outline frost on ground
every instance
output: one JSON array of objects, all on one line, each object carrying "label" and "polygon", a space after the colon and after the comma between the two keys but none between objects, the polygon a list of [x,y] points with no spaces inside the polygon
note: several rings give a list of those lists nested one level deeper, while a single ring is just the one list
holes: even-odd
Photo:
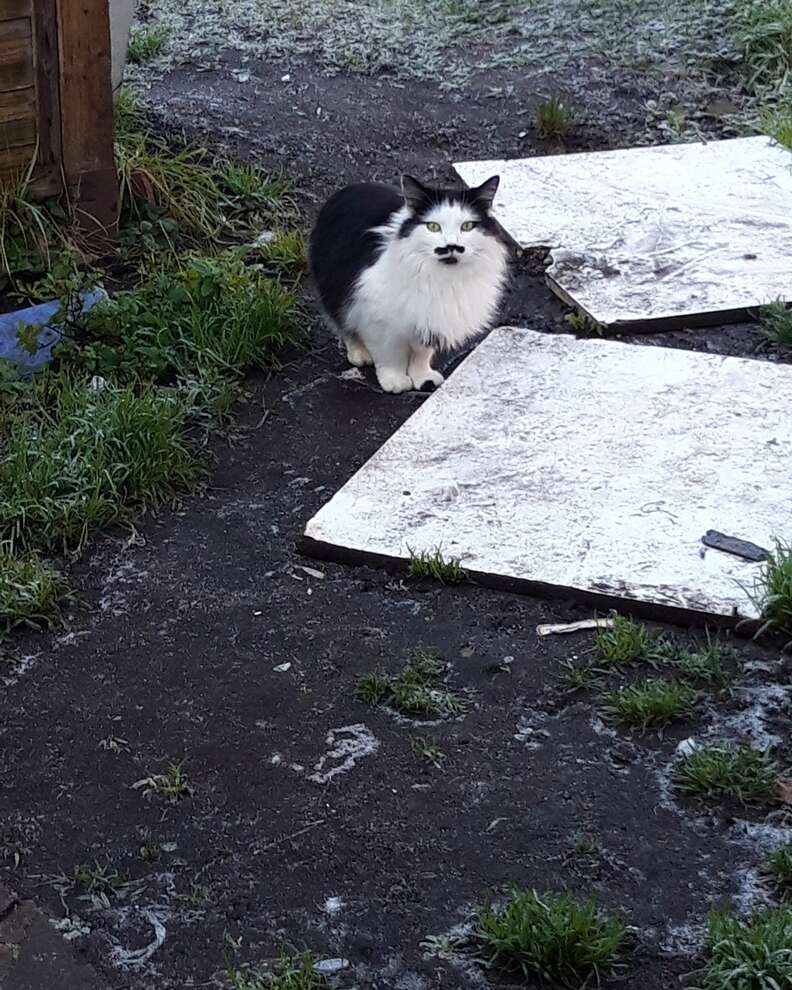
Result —
[{"label": "frost on ground", "polygon": [[[213,65],[219,51],[230,48],[253,58],[315,57],[328,73],[347,72],[434,81],[452,92],[478,75],[497,69],[523,71],[542,79],[563,76],[565,90],[579,93],[589,110],[596,104],[602,110],[627,88],[646,103],[647,121],[663,128],[670,114],[672,131],[693,135],[706,127],[712,103],[730,82],[738,111],[737,68],[740,56],[735,19],[737,0],[603,0],[595,5],[582,0],[398,0],[272,0],[187,0],[176,7],[155,11],[147,5],[146,22],[166,25],[170,41],[155,67],[163,69],[177,64]],[[509,83],[491,87],[492,96],[509,96]]]}]

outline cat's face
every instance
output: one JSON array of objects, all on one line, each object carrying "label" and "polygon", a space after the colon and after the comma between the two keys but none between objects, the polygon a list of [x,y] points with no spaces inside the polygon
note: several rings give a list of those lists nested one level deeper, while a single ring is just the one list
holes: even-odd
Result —
[{"label": "cat's face", "polygon": [[494,176],[478,187],[465,190],[428,188],[409,175],[402,178],[402,188],[408,215],[399,232],[399,237],[409,239],[410,250],[425,256],[428,261],[450,268],[469,265],[491,245],[491,238],[499,236],[498,228],[490,213],[493,200],[499,184],[499,176]]}]

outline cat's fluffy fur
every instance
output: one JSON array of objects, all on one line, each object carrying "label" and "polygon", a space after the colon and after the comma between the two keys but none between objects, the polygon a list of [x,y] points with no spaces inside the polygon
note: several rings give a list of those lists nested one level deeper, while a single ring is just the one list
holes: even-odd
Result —
[{"label": "cat's fluffy fur", "polygon": [[373,364],[382,390],[395,393],[444,381],[442,375],[431,367],[435,350],[455,348],[490,326],[496,314],[507,273],[507,248],[490,211],[499,180],[496,176],[474,189],[429,189],[410,176],[403,177],[401,195],[391,187],[374,184],[355,184],[339,191],[322,207],[310,241],[310,266],[324,310],[346,347],[349,360],[355,367]]}]

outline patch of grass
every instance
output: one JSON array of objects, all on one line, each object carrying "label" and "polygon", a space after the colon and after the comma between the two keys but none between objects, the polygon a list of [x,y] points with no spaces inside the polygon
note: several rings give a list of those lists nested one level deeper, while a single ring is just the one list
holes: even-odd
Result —
[{"label": "patch of grass", "polygon": [[[80,547],[92,530],[138,509],[157,504],[192,486],[199,476],[195,453],[186,438],[186,427],[192,409],[177,391],[158,390],[150,386],[122,387],[107,383],[98,390],[69,372],[43,375],[32,384],[25,400],[0,417],[6,433],[0,445],[0,538],[17,554],[61,546]],[[51,598],[52,584],[38,583]]]},{"label": "patch of grass", "polygon": [[444,762],[446,758],[446,754],[425,737],[414,736],[410,738],[410,747],[413,754],[416,758],[431,765],[431,766],[442,771]]},{"label": "patch of grass", "polygon": [[280,231],[260,248],[261,255],[268,264],[288,275],[300,274],[306,269],[307,259],[305,240],[301,231],[294,230],[292,231]]},{"label": "patch of grass", "polygon": [[769,630],[792,636],[792,546],[778,542],[773,553],[761,567],[750,593],[752,601],[760,614],[762,625],[758,634]]},{"label": "patch of grass", "polygon": [[170,33],[165,25],[159,25],[143,27],[133,31],[129,41],[128,54],[128,60],[133,64],[142,64],[151,60],[163,53],[168,42]]},{"label": "patch of grass", "polygon": [[708,636],[706,642],[688,646],[666,636],[650,647],[648,658],[653,664],[668,669],[680,678],[710,684],[723,689],[731,680],[733,674],[724,666],[725,656],[724,649],[718,641]]},{"label": "patch of grass", "polygon": [[40,272],[49,266],[52,254],[61,249],[68,240],[61,222],[68,219],[56,202],[42,203],[32,193],[33,162],[29,168],[12,178],[0,180],[0,289],[4,288],[6,282],[16,287],[18,274],[25,272]]},{"label": "patch of grass", "polygon": [[622,616],[614,615],[612,628],[598,628],[595,639],[595,649],[601,663],[610,666],[617,666],[631,663],[645,656],[650,647],[651,639],[648,629],[642,624]]},{"label": "patch of grass", "polygon": [[208,370],[235,377],[251,366],[265,367],[288,342],[298,339],[295,294],[247,264],[239,252],[229,251],[217,257],[188,256],[176,270],[162,272],[131,291],[123,292],[100,304],[75,323],[70,333],[71,361],[92,375],[112,376],[125,381],[143,380],[164,383]]},{"label": "patch of grass", "polygon": [[443,584],[458,584],[464,582],[467,578],[466,572],[461,566],[458,558],[445,559],[440,546],[433,551],[423,551],[417,553],[408,547],[410,555],[408,577],[415,579],[430,579],[438,581]]},{"label": "patch of grass", "polygon": [[305,952],[303,956],[295,959],[283,954],[272,965],[229,967],[228,975],[232,990],[326,990],[329,985],[324,977],[315,970],[315,961],[311,952]]},{"label": "patch of grass", "polygon": [[539,105],[536,112],[536,125],[541,138],[559,139],[568,135],[576,121],[576,114],[558,97],[552,97]]},{"label": "patch of grass", "polygon": [[694,706],[697,696],[696,690],[687,684],[659,679],[646,679],[622,687],[610,693],[606,700],[606,712],[626,725],[644,732],[650,728],[663,726],[688,714]]},{"label": "patch of grass", "polygon": [[[787,148],[792,149],[792,101],[778,106],[767,109],[760,115],[760,125],[762,132],[775,139],[778,143]],[[790,342],[787,346],[792,347],[792,331],[789,337]]]},{"label": "patch of grass", "polygon": [[589,664],[575,664],[571,659],[560,663],[561,672],[559,680],[562,691],[569,694],[592,687],[597,679],[597,674],[594,668]]},{"label": "patch of grass", "polygon": [[792,900],[792,843],[788,843],[767,857],[763,865],[763,872],[779,895],[784,898]]},{"label": "patch of grass", "polygon": [[673,778],[675,787],[684,794],[714,798],[733,798],[744,804],[758,804],[772,802],[778,798],[779,774],[777,765],[766,752],[742,745],[738,746],[711,746],[697,750],[680,760],[674,769]]},{"label": "patch of grass", "polygon": [[58,614],[60,600],[67,594],[67,586],[58,573],[33,555],[20,558],[14,555],[9,548],[5,548],[0,543],[0,639],[3,632],[18,624],[25,623],[33,625],[51,622]]},{"label": "patch of grass", "polygon": [[594,320],[589,316],[581,311],[575,311],[564,315],[564,321],[570,328],[575,333],[585,336],[602,336],[607,329],[606,325],[598,322]]},{"label": "patch of grass", "polygon": [[506,905],[499,909],[487,907],[479,913],[476,933],[488,961],[509,973],[519,973],[525,979],[538,977],[552,985],[576,989],[596,983],[615,969],[624,935],[624,927],[618,920],[603,916],[594,900],[580,903],[569,894],[539,893],[534,890],[514,889]]},{"label": "patch of grass", "polygon": [[381,672],[375,672],[365,675],[358,680],[357,694],[360,699],[371,704],[385,704],[406,716],[416,718],[436,718],[453,717],[463,713],[465,708],[463,700],[453,693],[436,685],[445,668],[442,661],[433,651],[417,650],[410,662],[395,678]]},{"label": "patch of grass", "polygon": [[362,701],[368,704],[377,705],[383,703],[391,694],[391,678],[384,672],[371,672],[362,676],[358,680],[356,688],[356,695]]},{"label": "patch of grass", "polygon": [[778,907],[763,910],[744,921],[729,913],[712,912],[709,917],[706,949],[708,958],[704,966],[696,975],[698,990],[781,990],[792,985],[792,907]]},{"label": "patch of grass", "polygon": [[784,92],[792,76],[792,4],[787,0],[741,0],[738,16],[739,40],[742,46],[744,63],[746,71],[746,88],[753,94],[780,94]]},{"label": "patch of grass", "polygon": [[772,346],[778,350],[792,350],[792,306],[780,299],[761,307],[759,314],[761,331]]},{"label": "patch of grass", "polygon": [[189,783],[187,775],[183,768],[183,763],[170,763],[164,773],[150,775],[132,784],[132,788],[136,790],[142,790],[144,796],[161,796],[174,803],[193,795],[193,789]]}]

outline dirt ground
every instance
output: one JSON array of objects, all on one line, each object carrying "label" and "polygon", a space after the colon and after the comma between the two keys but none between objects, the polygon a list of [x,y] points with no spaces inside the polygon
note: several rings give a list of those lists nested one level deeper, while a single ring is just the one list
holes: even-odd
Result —
[{"label": "dirt ground", "polygon": [[[595,895],[630,926],[628,967],[619,987],[664,990],[695,966],[708,909],[721,904],[746,910],[768,898],[757,872],[761,854],[790,831],[757,812],[676,801],[667,770],[678,742],[686,737],[741,738],[761,746],[789,739],[790,667],[776,646],[733,641],[743,669],[731,695],[701,703],[694,716],[661,736],[632,737],[602,722],[600,690],[563,693],[559,665],[590,650],[590,635],[538,638],[536,624],[589,617],[589,610],[569,602],[550,603],[476,588],[410,584],[389,573],[307,561],[294,548],[307,520],[424,400],[418,393],[386,398],[371,385],[344,379],[342,356],[315,320],[313,348],[270,377],[255,380],[232,435],[217,442],[209,492],[103,541],[75,576],[80,598],[62,631],[19,638],[0,679],[0,877],[38,902],[56,920],[66,913],[53,877],[95,860],[117,874],[103,900],[65,894],[73,951],[96,966],[106,987],[145,990],[222,986],[226,961],[271,959],[283,944],[350,961],[339,985],[402,990],[507,985],[443,941],[439,957],[421,943],[461,929],[481,902],[518,884]],[[220,148],[283,169],[297,181],[308,218],[331,189],[356,177],[392,181],[405,169],[429,178],[447,176],[453,158],[511,156],[561,148],[525,136],[536,102],[535,85],[503,72],[497,84],[514,86],[508,105],[488,99],[485,80],[472,80],[463,101],[430,82],[327,75],[309,59],[250,63],[251,79],[238,82],[239,55],[230,53],[209,71],[181,67],[151,83],[145,99],[164,130],[183,126]],[[376,667],[396,672],[420,646],[436,648],[448,664],[447,683],[468,699],[467,715],[419,727],[355,699],[356,679]],[[535,257],[517,263],[502,322],[562,332],[564,310],[544,285]],[[761,338],[751,325],[663,335],[646,342],[740,354],[756,353]],[[598,129],[585,125],[569,143],[577,149],[622,145],[637,103],[627,91]],[[192,792],[174,804],[131,785],[181,760]],[[447,756],[441,770],[416,759],[409,740],[425,736]]]}]

